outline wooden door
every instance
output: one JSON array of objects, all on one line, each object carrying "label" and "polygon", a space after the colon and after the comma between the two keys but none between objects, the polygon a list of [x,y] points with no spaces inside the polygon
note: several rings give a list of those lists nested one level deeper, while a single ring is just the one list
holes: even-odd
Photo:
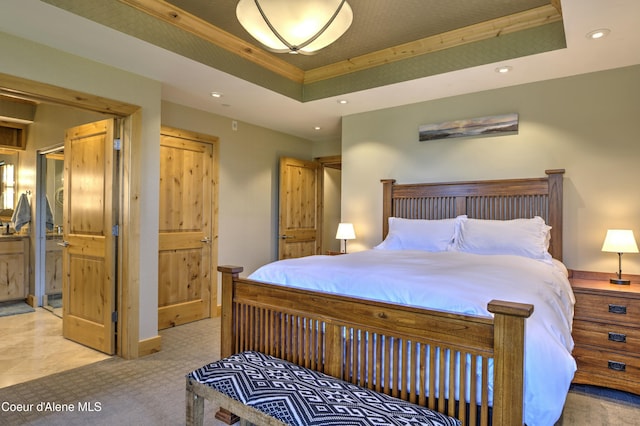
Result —
[{"label": "wooden door", "polygon": [[321,224],[319,212],[320,204],[318,177],[319,164],[317,162],[284,157],[280,161],[279,217],[279,259],[295,258],[312,255],[318,253],[320,241]]},{"label": "wooden door", "polygon": [[68,129],[65,138],[65,148],[64,185],[65,203],[63,211],[63,316],[63,333],[64,337],[108,354],[115,354],[116,249],[117,243],[114,227],[117,223],[118,192],[117,177],[117,156],[114,147],[114,119],[109,119]]},{"label": "wooden door", "polygon": [[162,329],[210,317],[212,305],[216,306],[217,289],[213,272],[213,254],[217,239],[214,235],[215,227],[215,193],[214,152],[217,139],[175,129],[163,127],[161,138],[160,161],[159,250],[158,297],[158,327]]}]

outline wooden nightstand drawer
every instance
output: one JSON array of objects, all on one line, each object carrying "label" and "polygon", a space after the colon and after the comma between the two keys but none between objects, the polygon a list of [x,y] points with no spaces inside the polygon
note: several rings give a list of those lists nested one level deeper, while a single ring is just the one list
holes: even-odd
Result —
[{"label": "wooden nightstand drawer", "polygon": [[636,326],[640,324],[640,300],[606,295],[599,295],[583,293],[574,290],[576,300],[574,318],[598,320],[605,322]]},{"label": "wooden nightstand drawer", "polygon": [[587,383],[624,390],[636,393],[640,393],[640,358],[602,350],[591,347],[576,346],[573,351],[573,355],[576,360],[578,366],[578,370],[574,381],[581,383]]},{"label": "wooden nightstand drawer", "polygon": [[574,320],[572,334],[576,345],[584,346],[585,345],[595,346],[602,349],[625,353],[640,354],[640,330],[636,328],[627,327],[620,325],[609,324],[579,320]]}]

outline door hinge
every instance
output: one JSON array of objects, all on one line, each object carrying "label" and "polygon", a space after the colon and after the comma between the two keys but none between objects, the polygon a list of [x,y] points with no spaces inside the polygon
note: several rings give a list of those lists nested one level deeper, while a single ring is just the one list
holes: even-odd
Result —
[{"label": "door hinge", "polygon": [[122,144],[121,139],[119,138],[115,138],[113,144],[114,150],[119,151],[121,150]]},{"label": "door hinge", "polygon": [[112,228],[112,235],[115,236],[119,236],[119,225],[114,225]]},{"label": "door hinge", "polygon": [[112,322],[117,323],[118,321],[118,313],[119,312],[115,311],[113,312],[112,313]]}]

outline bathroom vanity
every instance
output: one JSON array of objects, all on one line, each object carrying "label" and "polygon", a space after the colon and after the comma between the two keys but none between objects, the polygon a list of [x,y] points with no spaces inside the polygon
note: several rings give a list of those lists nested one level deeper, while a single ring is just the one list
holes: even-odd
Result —
[{"label": "bathroom vanity", "polygon": [[6,235],[2,234],[0,237],[0,302],[23,299],[27,298],[29,287],[29,240],[28,236]]}]

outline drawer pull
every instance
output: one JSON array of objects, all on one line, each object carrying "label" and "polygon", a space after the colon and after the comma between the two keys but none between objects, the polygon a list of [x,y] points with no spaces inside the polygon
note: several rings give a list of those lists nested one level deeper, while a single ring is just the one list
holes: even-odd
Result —
[{"label": "drawer pull", "polygon": [[615,314],[623,314],[623,315],[627,313],[627,307],[625,306],[619,305],[609,304],[609,312]]},{"label": "drawer pull", "polygon": [[617,342],[626,343],[626,335],[622,333],[620,333],[608,332],[608,340],[610,341]]},{"label": "drawer pull", "polygon": [[617,371],[625,371],[626,369],[626,364],[622,362],[610,361],[608,361],[608,368]]}]

